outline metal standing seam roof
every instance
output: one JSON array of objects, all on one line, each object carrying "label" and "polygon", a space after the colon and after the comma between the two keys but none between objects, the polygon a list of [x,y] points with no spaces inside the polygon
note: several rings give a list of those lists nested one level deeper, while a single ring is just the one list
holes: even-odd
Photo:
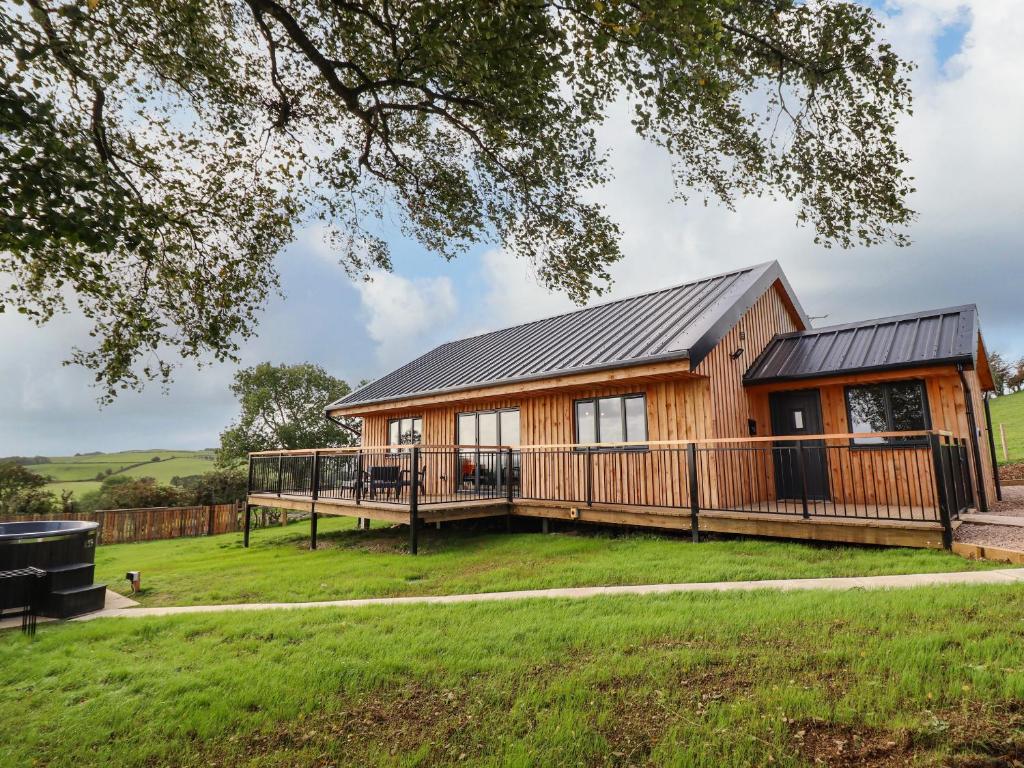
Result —
[{"label": "metal standing seam roof", "polygon": [[744,376],[745,383],[757,383],[948,363],[974,362],[979,338],[977,307],[973,304],[777,335],[752,364]]},{"label": "metal standing seam roof", "polygon": [[443,344],[328,406],[327,411],[359,405],[392,401],[419,396],[543,378],[572,373],[642,364],[658,361],[689,358],[694,368],[759,296],[777,280],[781,281],[804,326],[810,325],[777,262],[773,261],[680,285],[609,302]]}]

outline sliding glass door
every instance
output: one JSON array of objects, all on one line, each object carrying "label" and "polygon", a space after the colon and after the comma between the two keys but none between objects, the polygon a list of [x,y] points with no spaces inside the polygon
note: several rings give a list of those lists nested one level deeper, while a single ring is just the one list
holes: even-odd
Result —
[{"label": "sliding glass door", "polygon": [[[495,450],[496,445],[518,445],[520,440],[519,409],[502,409],[458,414],[457,419],[457,443],[461,446],[459,458],[459,488],[469,493],[506,487],[507,457],[504,452]],[[513,483],[518,471],[518,452],[513,457]]]}]

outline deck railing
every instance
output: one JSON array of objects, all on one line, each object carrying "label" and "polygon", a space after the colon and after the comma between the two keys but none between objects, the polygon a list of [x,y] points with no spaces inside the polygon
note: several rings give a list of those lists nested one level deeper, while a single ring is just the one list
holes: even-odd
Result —
[{"label": "deck railing", "polygon": [[249,495],[327,499],[358,504],[394,505],[409,511],[412,549],[419,508],[487,501],[552,502],[583,507],[604,506],[655,509],[664,514],[689,516],[696,536],[701,511],[760,513],[806,518],[863,519],[885,521],[928,521],[942,523],[949,544],[952,520],[975,503],[967,440],[939,431],[906,432],[583,445],[507,446],[410,446],[323,449],[253,453],[249,460]]}]

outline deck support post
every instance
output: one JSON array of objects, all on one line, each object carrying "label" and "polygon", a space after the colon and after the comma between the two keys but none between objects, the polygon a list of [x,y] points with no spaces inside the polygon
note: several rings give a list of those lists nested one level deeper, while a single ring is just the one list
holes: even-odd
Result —
[{"label": "deck support post", "polygon": [[808,490],[807,485],[806,468],[805,449],[803,441],[797,441],[797,463],[800,476],[801,499],[802,507],[802,515],[804,519],[809,519]]},{"label": "deck support post", "polygon": [[699,507],[698,471],[697,462],[697,449],[696,444],[691,442],[687,446],[688,481],[692,539],[693,543],[699,543],[700,538],[698,517]]},{"label": "deck support post", "polygon": [[938,435],[933,433],[928,436],[933,458],[936,490],[939,515],[943,530],[943,546],[947,549],[951,549],[953,536],[948,495],[946,463],[943,456],[943,449]]},{"label": "deck support post", "polygon": [[249,544],[251,523],[251,506],[247,502],[245,505],[245,510],[243,544],[244,548],[248,548]]},{"label": "deck support post", "polygon": [[997,457],[990,408],[990,402],[988,393],[985,393],[983,397],[990,454],[991,458],[997,501],[1002,501],[1003,498],[999,474]]},{"label": "deck support post", "polygon": [[409,512],[410,516],[409,525],[409,540],[410,554],[416,555],[418,550],[417,532],[418,524],[418,490],[419,454],[420,448],[418,446],[411,448],[411,474]]},{"label": "deck support post", "polygon": [[542,534],[549,534],[549,522],[548,518],[541,518],[541,530]]},{"label": "deck support post", "polygon": [[311,502],[310,509],[311,513],[310,544],[310,550],[317,550],[317,539],[318,517],[316,510],[316,504],[318,496],[320,477],[320,452],[314,449],[311,473]]}]

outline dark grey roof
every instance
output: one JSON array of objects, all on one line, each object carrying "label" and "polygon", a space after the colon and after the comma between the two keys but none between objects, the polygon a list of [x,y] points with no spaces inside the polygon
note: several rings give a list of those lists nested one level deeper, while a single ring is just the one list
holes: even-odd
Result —
[{"label": "dark grey roof", "polygon": [[547,377],[570,373],[628,366],[665,360],[689,358],[694,368],[759,296],[779,279],[805,326],[809,324],[777,262],[767,263],[632,297],[614,301],[444,344],[334,403],[326,410]]},{"label": "dark grey roof", "polygon": [[976,305],[961,306],[777,335],[752,364],[743,378],[747,384],[867,371],[903,368],[942,363],[973,362],[978,343],[978,318]]}]

